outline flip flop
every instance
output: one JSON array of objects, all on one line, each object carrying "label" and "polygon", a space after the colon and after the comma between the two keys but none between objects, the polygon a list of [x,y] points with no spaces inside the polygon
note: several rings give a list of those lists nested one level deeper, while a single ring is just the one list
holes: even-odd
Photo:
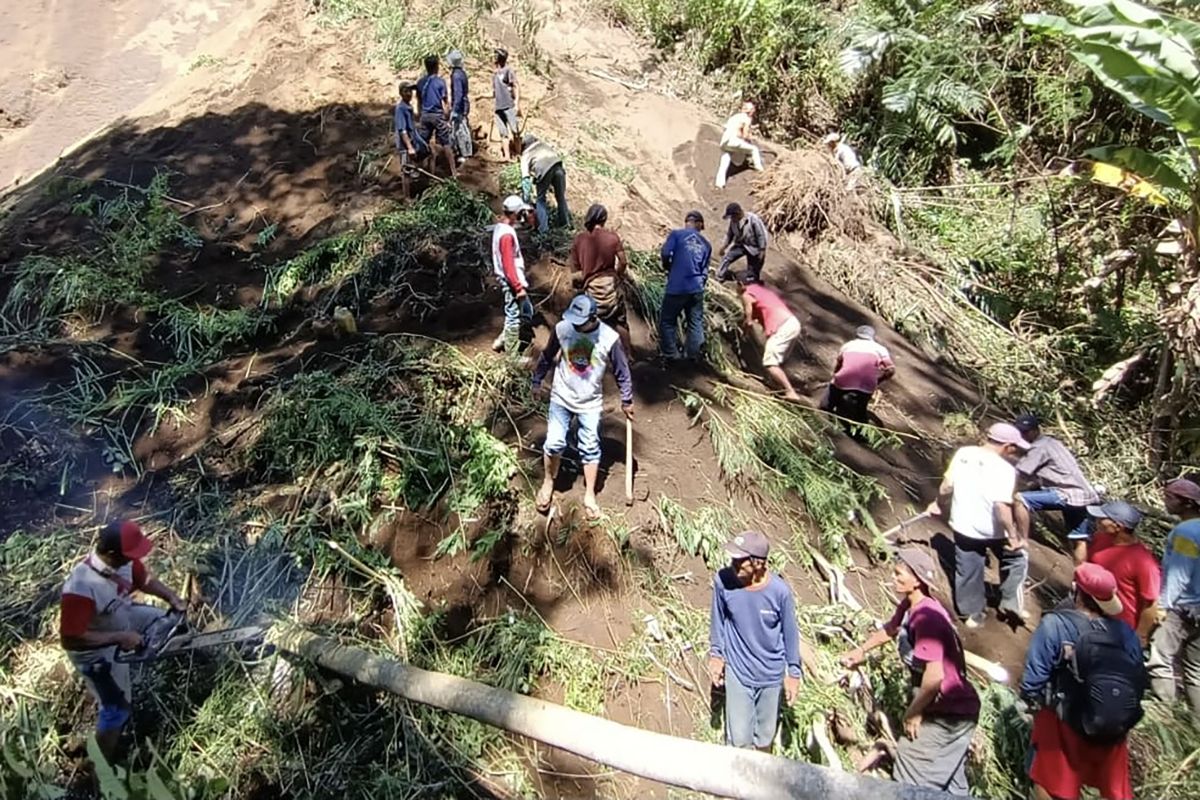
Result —
[{"label": "flip flop", "polygon": [[599,522],[602,518],[602,512],[598,505],[596,506],[590,506],[585,503],[583,507],[586,520],[591,523]]},{"label": "flip flop", "polygon": [[540,488],[535,497],[535,506],[538,513],[545,514],[549,512],[553,503],[553,489],[548,495],[544,495]]}]

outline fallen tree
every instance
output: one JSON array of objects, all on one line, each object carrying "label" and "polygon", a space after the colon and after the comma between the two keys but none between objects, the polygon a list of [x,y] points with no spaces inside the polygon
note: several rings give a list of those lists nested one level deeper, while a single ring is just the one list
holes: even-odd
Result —
[{"label": "fallen tree", "polygon": [[747,800],[777,800],[782,797],[803,800],[949,800],[950,794],[854,775],[762,753],[689,740],[628,726],[536,699],[454,676],[415,668],[297,628],[276,629],[272,640],[282,651],[308,659],[323,668],[422,704],[469,717],[608,766],[662,783],[716,795]]}]

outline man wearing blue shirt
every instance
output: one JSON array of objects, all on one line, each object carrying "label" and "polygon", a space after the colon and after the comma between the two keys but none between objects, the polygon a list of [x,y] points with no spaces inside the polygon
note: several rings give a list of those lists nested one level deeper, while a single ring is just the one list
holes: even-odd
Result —
[{"label": "man wearing blue shirt", "polygon": [[662,262],[668,276],[659,322],[660,346],[663,357],[670,361],[677,361],[683,356],[679,353],[677,331],[680,316],[686,314],[687,337],[685,354],[688,359],[699,360],[704,342],[704,290],[713,246],[700,234],[704,229],[704,219],[701,211],[693,210],[686,214],[684,227],[673,231],[666,240],[661,251]]},{"label": "man wearing blue shirt", "polygon": [[395,145],[400,158],[402,187],[405,197],[410,196],[410,166],[426,158],[429,153],[428,144],[417,130],[414,110],[411,104],[415,86],[409,83],[404,83],[399,86],[400,100],[395,108],[394,119]]},{"label": "man wearing blue shirt", "polygon": [[438,74],[440,66],[438,55],[428,55],[424,60],[426,74],[416,82],[417,97],[419,101],[419,130],[423,138],[432,145],[436,161],[437,153],[442,153],[448,164],[451,177],[457,179],[455,158],[451,145],[452,134],[449,122],[451,108],[448,88],[443,78]]},{"label": "man wearing blue shirt", "polygon": [[1158,603],[1163,612],[1162,622],[1153,635],[1148,666],[1153,691],[1160,698],[1169,702],[1177,698],[1177,670],[1182,673],[1182,680],[1195,725],[1200,729],[1200,485],[1190,480],[1180,479],[1168,482],[1164,488],[1164,499],[1167,510],[1182,520],[1169,534],[1165,544],[1162,566],[1162,589]]},{"label": "man wearing blue shirt", "polygon": [[725,545],[732,564],[718,572],[714,579],[710,625],[709,675],[714,687],[724,687],[726,742],[730,746],[770,751],[778,723],[781,697],[791,704],[796,696],[801,678],[800,639],[791,589],[782,577],[767,571],[769,544],[765,535],[758,531],[745,531]]},{"label": "man wearing blue shirt", "polygon": [[474,144],[469,121],[470,105],[468,76],[464,68],[463,54],[458,50],[452,50],[447,55],[447,60],[451,67],[450,78],[450,121],[452,132],[453,145],[460,163],[474,154]]}]

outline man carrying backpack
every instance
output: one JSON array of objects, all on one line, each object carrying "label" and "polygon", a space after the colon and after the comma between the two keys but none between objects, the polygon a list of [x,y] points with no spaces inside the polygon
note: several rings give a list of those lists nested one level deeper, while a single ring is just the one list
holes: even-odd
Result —
[{"label": "man carrying backpack", "polygon": [[1116,580],[1109,571],[1092,562],[1076,567],[1072,599],[1046,615],[1031,638],[1019,695],[1036,710],[1031,739],[1032,758],[1029,773],[1037,800],[1077,800],[1084,785],[1096,788],[1104,800],[1133,800],[1126,735],[1142,717],[1141,701],[1148,681],[1140,642],[1130,626],[1118,618],[1123,611]]}]

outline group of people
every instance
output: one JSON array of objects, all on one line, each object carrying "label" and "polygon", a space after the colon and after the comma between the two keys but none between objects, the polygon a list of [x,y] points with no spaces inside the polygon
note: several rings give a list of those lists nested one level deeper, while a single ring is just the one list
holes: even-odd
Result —
[{"label": "group of people", "polygon": [[[719,142],[720,153],[714,186],[720,190],[726,186],[730,167],[735,165],[740,167],[748,163],[753,170],[761,172],[765,169],[761,149],[755,142],[751,133],[757,108],[755,102],[747,101],[726,121]],[[847,188],[853,188],[862,172],[862,165],[857,153],[840,133],[834,132],[824,136],[820,141],[847,177]]]},{"label": "group of people", "polygon": [[[1200,728],[1200,484],[1179,478],[1164,485],[1164,507],[1180,521],[1168,535],[1160,574],[1149,550],[1133,538],[1142,513],[1120,500],[1087,508],[1093,527],[1087,559],[1075,566],[1070,595],[1045,615],[1032,635],[1018,692],[1032,720],[1027,769],[1037,800],[1076,800],[1084,787],[1094,787],[1104,800],[1133,800],[1127,735],[1142,718],[1142,698],[1148,684],[1162,700],[1174,701],[1181,681],[1196,725]],[[898,602],[891,617],[840,661],[848,671],[862,666],[869,652],[894,639],[912,678],[911,696],[903,718],[903,736],[894,749],[894,776],[899,782],[969,795],[966,767],[981,702],[967,675],[965,650],[949,610],[937,596],[939,570],[934,558],[922,548],[906,547],[895,553],[892,584]],[[799,635],[792,593],[782,577],[767,570],[769,544],[762,532],[744,531],[726,545],[731,561],[713,577],[709,661],[711,683],[725,694],[726,743],[769,751],[776,734],[781,702],[794,699],[801,674]],[[1015,425],[1000,422],[989,429],[985,444],[957,452],[942,488],[956,539],[955,603],[968,602],[968,613],[983,602],[979,543],[1004,554],[1024,553],[1026,548],[1003,505],[1022,502],[985,481],[996,481],[1034,450]],[[1018,581],[1006,578],[1001,605],[1023,619]],[[982,539],[980,527],[986,517],[999,533]],[[1023,575],[1023,568],[1002,562],[1002,573]],[[956,562],[965,553],[965,570]]]},{"label": "group of people", "polygon": [[[475,154],[474,132],[470,122],[469,80],[461,51],[451,50],[445,57],[450,66],[449,83],[440,75],[441,59],[432,53],[424,58],[425,73],[417,82],[401,82],[393,119],[394,142],[400,160],[402,187],[405,197],[411,194],[412,172],[418,168],[433,175],[440,159],[445,162],[448,176],[457,178],[457,166]],[[539,232],[546,233],[550,225],[548,194],[553,192],[556,205],[555,225],[569,227],[570,219],[566,196],[566,175],[562,156],[549,144],[530,132],[523,135],[518,109],[519,92],[517,76],[506,49],[498,48],[493,51],[494,65],[492,76],[493,117],[490,129],[498,132],[500,158],[506,162],[519,155],[522,200],[535,204]]]}]

